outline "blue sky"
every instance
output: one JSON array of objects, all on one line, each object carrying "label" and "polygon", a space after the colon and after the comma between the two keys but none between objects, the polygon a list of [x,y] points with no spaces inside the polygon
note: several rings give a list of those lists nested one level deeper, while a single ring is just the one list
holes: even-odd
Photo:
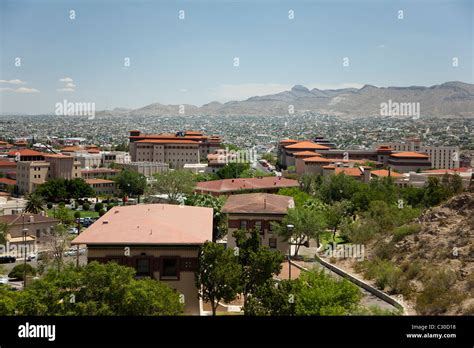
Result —
[{"label": "blue sky", "polygon": [[[277,92],[288,89],[295,84],[321,88],[335,88],[368,84],[379,86],[431,85],[456,80],[473,83],[473,1],[386,1],[382,0],[342,1],[213,1],[112,1],[98,0],[64,1],[0,0],[0,90],[1,112],[45,113],[53,112],[55,103],[65,100],[95,102],[97,109],[120,107],[136,108],[155,102],[166,104],[202,104],[215,100],[223,101],[244,99],[250,96]],[[179,20],[179,10],[185,10],[185,20]],[[349,67],[343,67],[343,57],[349,57]],[[459,66],[452,67],[453,57],[458,57]],[[130,67],[123,67],[126,56],[130,59]],[[75,20],[69,18],[69,10],[75,10]],[[21,66],[15,66],[16,57],[21,57]],[[234,66],[234,57],[239,57],[239,67]],[[290,10],[294,10],[294,19],[288,19]],[[398,19],[399,10],[403,11],[403,19]]]}]

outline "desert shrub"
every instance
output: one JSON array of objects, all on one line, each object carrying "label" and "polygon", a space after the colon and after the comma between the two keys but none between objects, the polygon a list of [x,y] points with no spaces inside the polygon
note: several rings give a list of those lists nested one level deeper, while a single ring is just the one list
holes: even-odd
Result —
[{"label": "desert shrub", "polygon": [[376,221],[369,219],[365,220],[361,220],[354,222],[344,223],[341,227],[340,233],[341,237],[349,241],[357,244],[361,244],[366,242],[373,238],[376,234],[380,232],[380,228]]},{"label": "desert shrub", "polygon": [[419,275],[422,270],[422,265],[420,261],[416,260],[412,262],[408,261],[405,262],[400,266],[403,272],[404,272],[404,276],[409,280],[411,280],[415,278]]},{"label": "desert shrub", "polygon": [[438,270],[429,275],[427,280],[425,280],[424,287],[421,293],[416,297],[416,305],[415,307],[418,312],[423,315],[439,315],[447,312],[449,308],[462,302],[465,296],[458,290],[454,288],[457,278],[455,272],[448,270]]},{"label": "desert shrub", "polygon": [[412,224],[403,225],[398,227],[394,229],[393,234],[393,241],[397,242],[398,241],[402,240],[405,236],[418,233],[421,229],[421,225],[419,224],[412,223]]},{"label": "desert shrub", "polygon": [[393,255],[395,251],[395,249],[393,243],[380,241],[375,247],[373,252],[375,257],[379,258],[380,259],[390,259]]}]

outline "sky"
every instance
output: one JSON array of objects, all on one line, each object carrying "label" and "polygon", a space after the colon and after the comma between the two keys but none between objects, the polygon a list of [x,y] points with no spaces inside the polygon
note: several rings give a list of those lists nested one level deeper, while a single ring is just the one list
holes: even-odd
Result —
[{"label": "sky", "polygon": [[343,1],[215,0],[171,1],[74,0],[70,1],[16,0],[0,0],[0,113],[23,113],[32,114],[53,113],[57,102],[94,102],[97,110],[119,107],[138,108],[152,103],[201,105],[213,101],[243,100],[251,96],[277,93],[299,84],[311,88],[331,88],[360,87],[366,84],[378,86],[429,86],[449,81],[474,82],[473,0],[418,0],[400,1],[378,0]]}]

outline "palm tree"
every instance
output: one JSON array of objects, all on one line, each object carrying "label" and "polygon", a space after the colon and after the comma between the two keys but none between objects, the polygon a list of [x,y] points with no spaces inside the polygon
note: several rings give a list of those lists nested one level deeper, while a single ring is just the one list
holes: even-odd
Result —
[{"label": "palm tree", "polygon": [[27,202],[25,208],[25,213],[37,214],[44,210],[44,206],[45,202],[42,196],[39,195],[35,193],[31,193],[26,196]]}]

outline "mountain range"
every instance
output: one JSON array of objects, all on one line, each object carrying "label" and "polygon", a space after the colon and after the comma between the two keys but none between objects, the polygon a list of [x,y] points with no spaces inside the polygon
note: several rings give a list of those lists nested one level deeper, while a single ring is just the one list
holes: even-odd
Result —
[{"label": "mountain range", "polygon": [[117,108],[112,110],[99,111],[96,115],[123,115],[132,116],[136,115],[153,116],[175,116],[199,115],[212,116],[235,116],[246,115],[263,116],[297,114],[310,112],[351,118],[358,117],[370,117],[385,116],[381,111],[383,105],[392,107],[402,103],[419,103],[419,115],[393,114],[387,116],[393,116],[450,117],[474,118],[474,84],[455,81],[427,87],[421,86],[399,87],[378,87],[371,85],[365,85],[361,88],[328,89],[322,90],[315,88],[311,90],[301,85],[295,85],[291,90],[264,96],[256,96],[240,101],[230,101],[225,103],[211,102],[200,107],[188,104],[180,105],[166,105],[155,103],[136,109]]}]

